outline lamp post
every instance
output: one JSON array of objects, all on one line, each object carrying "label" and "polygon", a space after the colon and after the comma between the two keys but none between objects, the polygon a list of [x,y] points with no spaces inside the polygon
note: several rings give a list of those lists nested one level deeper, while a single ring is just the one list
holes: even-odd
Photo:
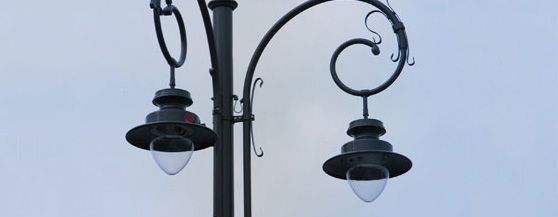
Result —
[{"label": "lamp post", "polygon": [[[310,0],[298,6],[282,17],[266,34],[259,44],[249,64],[243,88],[243,114],[239,116],[233,115],[233,104],[236,98],[233,93],[232,28],[233,12],[238,4],[233,0],[213,0],[206,4],[205,0],[197,0],[203,19],[210,52],[211,66],[209,70],[212,77],[213,97],[213,130],[202,124],[198,116],[186,108],[193,103],[189,92],[175,87],[175,69],[183,66],[186,56],[187,40],[182,16],[171,0],[165,0],[166,7],[162,5],[161,0],[151,0],[151,4],[158,41],[162,52],[170,68],[170,78],[169,87],[156,92],[153,102],[160,109],[147,115],[146,123],[131,129],[125,136],[129,143],[141,149],[150,150],[157,164],[168,174],[173,175],[178,173],[187,163],[194,151],[214,147],[214,217],[230,217],[234,216],[233,127],[235,123],[243,122],[243,150],[244,216],[251,217],[251,166],[252,124],[254,117],[251,106],[254,88],[262,79],[254,79],[254,73],[259,59],[267,45],[273,37],[286,23],[299,14],[314,6],[335,0]],[[368,109],[368,98],[388,88],[398,77],[406,64],[413,65],[408,58],[409,49],[404,25],[391,7],[378,0],[358,0],[376,8],[366,15],[365,21],[374,13],[382,14],[391,22],[398,44],[398,55],[392,55],[392,61],[398,63],[395,71],[387,81],[374,89],[355,90],[345,85],[339,78],[336,71],[336,61],[341,52],[353,45],[364,45],[370,47],[374,55],[380,55],[381,36],[366,25],[369,31],[374,34],[371,40],[360,38],[349,40],[337,48],[333,54],[330,64],[331,75],[336,85],[348,94],[363,98],[363,118],[350,122],[347,134],[355,139],[342,146],[340,154],[329,159],[323,165],[323,170],[332,177],[347,180],[353,190],[362,201],[370,202],[377,198],[383,190],[388,179],[398,176],[408,171],[412,164],[408,158],[394,152],[391,144],[378,138],[386,132],[381,121],[369,118]],[[181,48],[180,56],[177,60],[169,54],[161,28],[160,17],[175,15],[180,30]],[[212,20],[209,15],[209,8],[213,13]],[[255,155],[263,156],[263,151]]]}]

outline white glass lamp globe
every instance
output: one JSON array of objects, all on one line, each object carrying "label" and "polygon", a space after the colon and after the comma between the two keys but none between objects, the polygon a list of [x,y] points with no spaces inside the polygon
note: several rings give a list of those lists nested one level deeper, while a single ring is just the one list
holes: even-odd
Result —
[{"label": "white glass lamp globe", "polygon": [[181,136],[171,135],[166,135],[168,136],[163,136],[153,139],[150,145],[150,150],[154,159],[157,164],[166,174],[170,175],[174,175],[180,172],[187,164],[191,158],[194,151],[194,143],[189,139]]},{"label": "white glass lamp globe", "polygon": [[366,202],[371,202],[375,200],[383,191],[386,185],[389,178],[389,171],[385,167],[378,165],[366,164],[354,166],[347,171],[346,177],[349,184],[354,193],[362,200]]}]

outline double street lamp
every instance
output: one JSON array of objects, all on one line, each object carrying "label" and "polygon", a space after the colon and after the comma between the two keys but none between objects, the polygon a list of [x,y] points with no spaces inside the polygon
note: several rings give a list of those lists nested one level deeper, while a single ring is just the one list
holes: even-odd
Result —
[{"label": "double street lamp", "polygon": [[[197,115],[187,109],[193,102],[189,92],[175,87],[175,69],[181,67],[185,62],[187,42],[184,23],[179,10],[172,4],[172,0],[165,0],[166,6],[162,6],[161,0],[151,0],[156,32],[161,51],[170,67],[170,87],[156,92],[152,102],[160,109],[147,115],[145,123],[130,130],[126,135],[127,141],[136,147],[150,151],[160,168],[169,175],[177,174],[188,162],[195,151],[213,147],[214,153],[214,217],[230,217],[234,216],[233,124],[243,122],[244,217],[251,217],[251,145],[253,145],[252,124],[254,117],[251,106],[254,88],[262,79],[254,79],[254,72],[259,59],[271,39],[286,23],[299,14],[314,6],[334,0],[310,0],[298,6],[282,17],[264,36],[253,55],[246,74],[243,91],[243,114],[239,116],[233,115],[233,103],[238,98],[233,94],[232,27],[232,15],[237,3],[233,0],[213,0],[206,4],[205,0],[197,0],[203,19],[210,52],[211,62],[210,73],[212,77],[213,95],[213,130],[203,124]],[[354,139],[341,146],[341,154],[332,157],[323,164],[323,170],[332,177],[347,180],[357,196],[364,201],[371,202],[381,194],[389,178],[398,176],[408,171],[413,164],[407,157],[394,152],[391,144],[379,138],[386,132],[381,121],[368,118],[368,97],[381,92],[395,82],[406,64],[414,65],[408,58],[409,50],[405,27],[389,4],[385,4],[378,0],[357,0],[371,5],[376,8],[366,15],[365,22],[372,14],[381,14],[390,21],[398,43],[398,55],[392,55],[392,61],[397,63],[396,69],[389,79],[379,86],[372,89],[355,90],[344,84],[337,75],[336,64],[339,55],[347,48],[353,45],[367,45],[375,56],[380,54],[381,36],[366,24],[366,28],[374,35],[371,40],[360,38],[349,40],[341,45],[334,51],[330,64],[331,76],[338,87],[348,94],[362,98],[363,104],[363,118],[351,122],[346,133]],[[167,49],[161,26],[160,16],[175,16],[180,32],[181,50],[179,59],[173,58]],[[208,8],[214,12],[211,20]],[[263,151],[255,155],[263,156]]]}]

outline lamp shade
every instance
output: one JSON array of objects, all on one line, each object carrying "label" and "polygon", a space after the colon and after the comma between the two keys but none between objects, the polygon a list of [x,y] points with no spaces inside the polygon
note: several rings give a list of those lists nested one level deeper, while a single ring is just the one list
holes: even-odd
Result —
[{"label": "lamp shade", "polygon": [[378,138],[386,132],[381,121],[373,119],[360,119],[351,122],[347,134],[355,139],[347,143],[342,146],[340,154],[329,159],[323,165],[323,170],[330,176],[341,179],[348,180],[350,185],[353,190],[363,201],[370,202],[377,198],[384,188],[388,178],[392,178],[405,173],[412,167],[412,162],[406,157],[400,154],[394,152],[391,144]]},{"label": "lamp shade", "polygon": [[[153,140],[161,137],[170,136],[176,136],[185,138],[194,143],[194,150],[201,150],[213,146],[216,141],[217,137],[215,132],[201,123],[199,117],[194,113],[188,111],[185,109],[193,103],[189,92],[180,89],[170,88],[157,91],[153,100],[153,104],[159,107],[159,110],[148,114],[146,118],[146,123],[138,126],[132,129],[126,134],[126,138],[129,143],[139,148],[146,150],[151,150],[150,146]],[[173,152],[171,147],[167,151],[162,147],[160,151]]]}]

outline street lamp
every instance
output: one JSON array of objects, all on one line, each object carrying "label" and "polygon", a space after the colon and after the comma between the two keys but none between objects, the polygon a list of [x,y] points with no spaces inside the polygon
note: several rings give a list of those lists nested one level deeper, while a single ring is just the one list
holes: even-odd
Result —
[{"label": "street lamp", "polygon": [[[282,17],[266,34],[257,47],[249,64],[243,88],[243,115],[233,116],[233,102],[238,99],[233,93],[232,54],[232,13],[238,4],[233,0],[211,0],[207,6],[205,0],[197,0],[203,19],[210,52],[213,93],[213,130],[205,126],[196,114],[186,109],[193,103],[189,92],[175,87],[175,69],[183,66],[186,56],[187,40],[182,16],[171,0],[165,0],[166,6],[161,7],[161,0],[151,0],[157,37],[162,52],[170,68],[170,87],[156,92],[153,102],[160,109],[147,115],[145,123],[130,130],[126,135],[127,141],[138,148],[150,150],[159,167],[169,175],[177,174],[188,162],[193,152],[210,147],[214,149],[214,217],[230,217],[234,216],[233,165],[233,124],[243,122],[243,150],[244,216],[251,217],[251,145],[253,145],[252,124],[254,117],[251,106],[254,88],[262,79],[254,79],[254,74],[257,63],[267,45],[273,37],[286,23],[299,14],[314,6],[335,0],[310,0],[298,6]],[[390,56],[397,66],[390,78],[378,87],[371,89],[355,90],[344,84],[337,75],[336,64],[339,55],[347,48],[353,45],[361,45],[368,46],[374,55],[379,55],[382,37],[366,24],[366,28],[374,35],[371,40],[360,38],[348,40],[336,49],[330,61],[330,71],[335,84],[348,94],[362,98],[363,102],[363,118],[350,122],[347,134],[354,138],[342,146],[340,154],[329,159],[323,165],[323,170],[330,176],[346,180],[359,198],[367,202],[375,200],[382,192],[389,178],[398,176],[408,171],[413,164],[407,157],[394,152],[391,144],[379,138],[386,132],[381,120],[369,119],[368,108],[368,97],[381,92],[395,82],[406,64],[413,65],[415,60],[410,61],[408,57],[409,51],[405,27],[389,4],[385,4],[378,0],[357,0],[371,5],[377,8],[366,14],[365,21],[373,14],[382,14],[390,21],[398,43],[398,54]],[[181,43],[181,52],[178,61],[169,54],[162,32],[160,17],[174,15],[179,27]],[[213,20],[210,19],[208,8],[213,11]],[[264,154],[256,153],[259,158]]]}]

